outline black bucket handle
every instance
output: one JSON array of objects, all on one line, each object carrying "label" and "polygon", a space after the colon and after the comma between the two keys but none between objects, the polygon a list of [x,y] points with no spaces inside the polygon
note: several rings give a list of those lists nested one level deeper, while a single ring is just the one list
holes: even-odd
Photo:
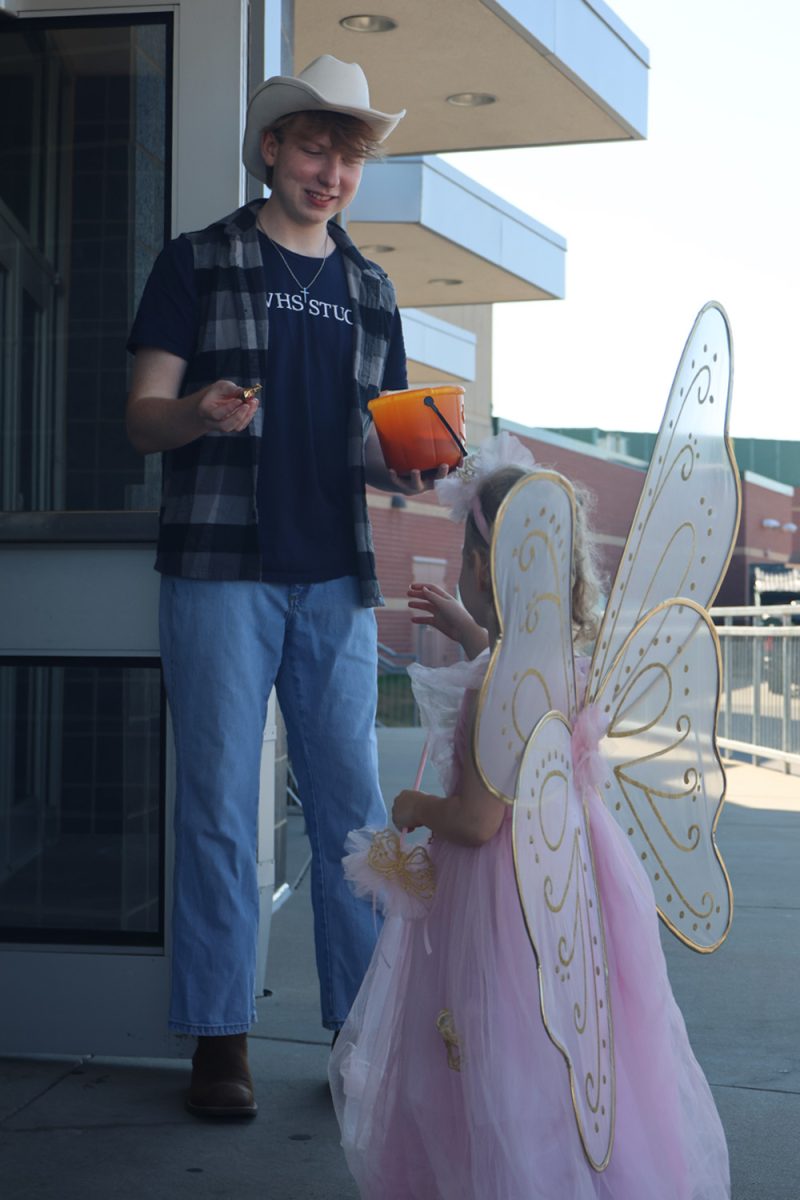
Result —
[{"label": "black bucket handle", "polygon": [[423,404],[432,409],[444,426],[463,457],[468,456],[468,451],[466,446],[462,442],[448,421],[440,411],[431,395],[426,395],[423,400]]}]

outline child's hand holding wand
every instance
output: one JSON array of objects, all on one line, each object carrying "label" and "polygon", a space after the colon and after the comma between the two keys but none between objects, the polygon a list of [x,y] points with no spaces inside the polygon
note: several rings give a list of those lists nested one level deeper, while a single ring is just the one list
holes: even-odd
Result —
[{"label": "child's hand holding wand", "polygon": [[419,816],[418,810],[420,801],[432,801],[438,799],[414,789],[403,789],[394,799],[392,809],[392,820],[395,826],[404,833],[411,832],[420,827],[423,823]]}]

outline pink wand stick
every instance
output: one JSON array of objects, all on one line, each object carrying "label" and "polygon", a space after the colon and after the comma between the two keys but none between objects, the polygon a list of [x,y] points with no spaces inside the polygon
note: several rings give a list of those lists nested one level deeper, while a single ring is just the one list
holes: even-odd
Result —
[{"label": "pink wand stick", "polygon": [[419,791],[421,782],[428,756],[429,748],[429,741],[426,739],[422,752],[419,764],[413,786],[413,790]]},{"label": "pink wand stick", "polygon": [[[413,786],[413,790],[418,791],[420,787],[421,782],[428,756],[429,746],[429,741],[426,739],[421,756]],[[409,831],[406,827],[401,830],[401,842],[404,842],[405,836]]]}]

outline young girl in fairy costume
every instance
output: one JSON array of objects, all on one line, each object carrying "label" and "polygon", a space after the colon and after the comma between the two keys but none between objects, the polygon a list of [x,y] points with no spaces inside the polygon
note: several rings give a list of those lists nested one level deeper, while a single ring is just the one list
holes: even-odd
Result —
[{"label": "young girl in fairy costume", "polygon": [[[537,966],[515,883],[510,806],[486,787],[472,749],[479,691],[499,633],[489,555],[493,524],[503,499],[535,464],[516,440],[502,434],[472,456],[470,476],[447,480],[446,501],[466,520],[458,602],[439,588],[412,584],[409,595],[418,622],[429,623],[462,645],[467,660],[440,669],[411,667],[413,686],[427,730],[430,757],[442,777],[442,796],[407,789],[395,797],[392,814],[397,829],[430,828],[430,844],[411,846],[388,831],[351,834],[345,867],[357,892],[374,895],[387,915],[370,969],[331,1056],[330,1081],[345,1154],[363,1200],[722,1200],[729,1195],[726,1142],[709,1088],[694,1057],[667,979],[652,888],[619,828],[600,801],[591,810],[594,866],[603,909],[610,1000],[613,1008],[616,1104],[613,1152],[599,1171],[589,1163],[579,1136],[565,1062],[542,1022]],[[573,543],[572,616],[579,697],[584,690],[587,662],[579,653],[596,634],[595,607],[599,594],[583,517],[585,506],[578,502]]]}]

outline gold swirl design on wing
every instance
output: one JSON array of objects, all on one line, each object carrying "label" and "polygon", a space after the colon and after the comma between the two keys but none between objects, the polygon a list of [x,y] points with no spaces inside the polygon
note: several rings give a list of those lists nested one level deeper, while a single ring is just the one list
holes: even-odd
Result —
[{"label": "gold swirl design on wing", "polygon": [[[672,797],[667,793],[656,793],[628,777],[623,775],[615,768],[614,773],[629,810],[649,848],[671,886],[675,894],[690,912],[699,919],[707,919],[713,915],[716,905],[716,895],[706,891],[695,901],[690,900],[675,878],[649,835],[642,822],[636,807],[624,784],[629,783],[645,796],[649,805],[662,826],[664,825],[657,807],[651,798],[655,794],[667,799],[673,798],[678,799],[682,798],[679,792]],[[703,832],[696,826],[690,826],[690,832],[697,829],[698,839],[694,845],[682,846],[669,836],[679,850],[691,853],[699,847]]]},{"label": "gold swirl design on wing", "polygon": [[[631,769],[648,762],[673,754],[692,733],[691,718],[686,714],[680,714],[675,721],[676,736],[656,751],[615,765],[613,772],[631,814],[647,846],[682,902],[699,919],[706,919],[714,913],[715,897],[707,892],[697,901],[690,900],[677,882],[649,833],[628,790],[633,788],[646,799],[647,806],[669,842],[680,852],[691,853],[697,850],[703,842],[703,831],[698,823],[688,824],[682,841],[664,816],[659,801],[671,803],[687,800],[698,787],[699,777],[695,767],[688,768],[683,774],[684,787],[668,789],[654,788],[643,782]],[[673,692],[671,671],[664,663],[651,664],[628,684],[621,696],[607,733],[608,738],[640,737],[657,726],[669,708]],[[643,675],[654,670],[668,681],[667,698],[652,720],[621,733],[614,731],[614,725],[627,693]]]},{"label": "gold swirl design on wing", "polygon": [[518,628],[520,634],[526,633],[531,634],[535,633],[539,623],[539,602],[540,598],[537,594],[529,599],[525,611]]},{"label": "gold swirl design on wing", "polygon": [[657,796],[663,799],[682,799],[685,795],[677,791],[671,796],[666,792],[656,792],[614,768],[614,774],[619,785],[619,790],[625,798],[628,810],[636,823],[647,846],[672,887],[674,893],[698,920],[711,918],[716,906],[716,895],[706,891],[696,900],[690,900],[658,851],[643,823],[636,806],[627,790],[625,783],[631,786],[644,796],[656,819],[667,832],[669,839],[678,850],[690,853],[697,850],[702,840],[702,830],[697,826],[688,827],[687,833],[698,833],[694,845],[682,846],[675,840],[664,822],[652,797]]},{"label": "gold swirl design on wing", "polygon": [[532,678],[539,682],[546,698],[548,711],[553,707],[551,693],[544,675],[538,669],[530,668],[522,674],[516,683],[512,697],[511,706],[511,718],[516,733],[521,742],[525,744],[531,733],[531,729],[523,730],[518,719],[518,705],[520,689],[526,681]]},{"label": "gold swirl design on wing", "polygon": [[559,596],[554,593],[538,593],[528,599],[524,619],[519,628],[519,632],[531,634],[535,632],[539,622],[539,607],[546,602],[552,603],[560,612],[561,604]]},{"label": "gold swirl design on wing", "polygon": [[[591,900],[587,894],[584,879],[584,862],[580,848],[580,830],[576,830],[573,848],[573,857],[578,868],[576,874],[578,881],[575,898],[575,914],[573,932],[574,954],[580,944],[582,1000],[576,1000],[573,1006],[573,1022],[577,1033],[582,1036],[586,1035],[590,1011],[593,1015],[593,1028],[597,1035],[593,1041],[594,1070],[587,1070],[584,1079],[584,1097],[592,1113],[596,1114],[600,1106],[603,1081],[601,1069],[601,1040],[600,1033],[603,1003],[598,991],[600,976],[592,941],[587,932],[589,921],[588,910]],[[591,990],[589,984],[591,978]]]},{"label": "gold swirl design on wing", "polygon": [[679,472],[683,481],[688,481],[692,476],[696,462],[696,455],[691,445],[687,443],[678,450],[672,465],[670,469],[670,473],[680,466]]},{"label": "gold swirl design on wing", "polygon": [[[567,792],[568,782],[564,771],[557,768],[547,772],[539,787],[539,793],[540,799],[538,809],[539,828],[545,843],[550,851],[555,852],[561,848],[567,826],[568,812],[568,796]],[[542,801],[545,792],[552,794],[554,783],[562,795],[562,805],[561,826],[557,840],[553,841],[544,824],[543,806]]]},{"label": "gold swirl design on wing", "polygon": [[[577,890],[574,899],[573,927],[571,932],[572,946],[569,952],[569,962],[575,961],[578,948],[580,946],[580,957],[582,996],[575,1000],[572,1007],[574,1029],[580,1035],[586,1034],[589,1006],[587,971],[587,949],[583,915],[580,903],[580,896]],[[580,867],[580,861],[576,853],[576,837],[573,842],[569,876],[572,877],[576,859]],[[567,948],[566,939],[562,936],[559,940],[559,956]],[[590,1072],[586,1079],[592,1078]]]},{"label": "gold swirl design on wing", "polygon": [[[596,917],[598,928],[598,938],[587,941],[582,922],[581,934],[584,947],[584,958],[588,957],[593,998],[595,1026],[597,1033],[595,1041],[595,1074],[587,1073],[585,1088],[586,1101],[594,1115],[600,1106],[603,1086],[607,1086],[607,1079],[602,1075],[601,1064],[601,1034],[603,1000],[599,993],[601,985],[608,984],[604,953],[605,935],[599,910]],[[593,904],[587,890],[587,879],[594,876],[593,864],[584,860],[584,855],[591,859],[591,849],[586,839],[577,838],[576,850],[581,866],[579,874],[583,896],[583,910],[589,923],[588,911]],[[611,1016],[610,1010],[605,1011],[605,1021],[608,1027],[608,1038],[612,1039]],[[590,1089],[593,1085],[595,1093],[593,1100]],[[600,942],[604,945],[601,951]]]},{"label": "gold swirl design on wing", "polygon": [[[586,1071],[582,1086],[587,1105],[594,1115],[600,1106],[602,1088],[600,1030],[602,1003],[597,989],[600,973],[586,928],[590,898],[586,893],[584,860],[581,851],[581,829],[577,826],[573,833],[567,876],[557,896],[555,882],[551,873],[545,876],[542,888],[545,904],[552,914],[565,913],[571,902],[571,929],[558,937],[557,947],[559,966],[565,970],[579,969],[579,994],[572,1004],[572,1018],[575,1031],[581,1037],[586,1036],[590,1011],[594,1016],[594,1027],[599,1031],[594,1046],[595,1069]],[[547,847],[555,853],[562,847],[567,821],[567,778],[561,771],[550,771],[539,788],[539,827]],[[542,812],[542,802],[545,791],[549,791],[554,781],[563,785],[563,821],[558,840],[554,842],[547,836]]]},{"label": "gold swirl design on wing", "polygon": [[[559,577],[557,555],[557,550],[550,532],[546,529],[537,528],[526,533],[521,543],[512,552],[519,571],[526,574],[534,565],[537,558],[537,551],[543,548],[552,580],[557,581]],[[519,631],[533,633],[538,625],[538,606],[545,601],[551,602],[560,608],[560,598],[555,591],[543,591],[539,590],[528,599],[525,616]]]},{"label": "gold swirl design on wing", "polygon": [[[711,384],[711,372],[708,366],[702,365],[681,392],[682,397],[671,423],[671,432],[666,435],[662,448],[657,442],[654,452],[659,451],[659,456],[656,462],[656,467],[665,460],[670,458],[676,439],[693,438],[693,433],[680,431],[681,422],[688,404],[695,402],[703,404],[709,396]],[[665,482],[674,471],[678,463],[687,456],[689,461],[682,464],[680,473],[683,480],[688,480],[693,472],[696,456],[690,441],[685,441],[677,449],[670,462],[659,474]],[[706,389],[702,394],[699,386],[696,398],[692,396],[693,389],[702,376]],[[652,504],[658,499],[663,488],[662,484],[656,488],[656,495]]]},{"label": "gold swirl design on wing", "polygon": [[[669,709],[673,693],[672,675],[669,668],[663,663],[652,663],[631,679],[621,693],[617,708],[613,715],[606,735],[611,739],[641,737],[658,725]],[[664,819],[652,797],[673,801],[687,799],[697,786],[698,776],[695,768],[689,768],[684,774],[684,783],[688,785],[683,789],[662,790],[650,787],[626,772],[630,768],[671,755],[685,742],[692,732],[691,718],[686,714],[680,714],[675,723],[676,736],[665,745],[654,751],[614,766],[614,772],[619,781],[624,780],[647,796],[650,807],[660,826],[677,850],[690,852],[698,847],[701,832],[698,825],[690,825],[687,830],[689,840],[685,845],[681,842]],[[650,672],[655,672],[667,681],[666,698],[660,709],[651,720],[620,732],[615,732],[615,723],[619,721],[621,708],[627,695],[642,678]]]},{"label": "gold swirl design on wing", "polygon": [[[558,557],[559,548],[549,530],[537,528],[526,534],[521,544],[512,552],[520,571],[525,572],[533,565],[538,548],[543,544],[554,587],[552,590],[538,590],[529,597],[519,623],[518,632],[533,635],[539,627],[541,609],[543,604],[553,604],[557,617],[557,621],[562,630],[562,643],[567,646],[571,645],[571,630],[564,634],[565,618],[564,606],[557,587],[560,576]],[[564,664],[565,677],[564,686],[569,708],[574,706],[574,695],[569,683],[568,672],[572,667],[571,661]],[[553,707],[552,694],[541,675],[530,670],[526,675],[537,674],[547,697],[548,708]],[[514,721],[517,734],[523,742],[527,740],[530,730],[523,732],[515,714]],[[516,709],[519,690],[526,676],[522,677],[515,690],[512,707]],[[561,525],[556,525],[556,533],[561,533]],[[556,520],[554,513],[550,520]]]},{"label": "gold swirl design on wing", "polygon": [[[558,544],[556,538],[562,532],[560,523],[555,530],[556,537],[546,528],[537,528],[526,533],[520,545],[514,549],[512,556],[515,560],[520,571],[525,574],[534,566],[538,550],[543,548],[549,566],[552,580],[557,580],[559,576],[559,550],[563,551],[563,536]],[[555,515],[551,515],[551,521],[555,520]]]},{"label": "gold swirl design on wing", "polygon": [[684,555],[684,564],[676,580],[668,585],[668,593],[678,596],[684,594],[684,586],[695,562],[697,549],[697,531],[693,522],[685,521],[675,529],[658,557],[650,582],[645,591],[637,613],[631,623],[635,624],[654,606],[650,598],[659,578],[663,567],[680,537],[685,531],[689,531],[689,544],[685,551],[682,546],[679,547]]},{"label": "gold swirl design on wing", "polygon": [[[587,951],[584,924],[582,917],[579,891],[572,881],[580,876],[580,857],[577,851],[577,831],[573,839],[569,869],[560,899],[552,903],[551,898],[554,888],[552,876],[546,876],[543,888],[545,902],[552,913],[561,913],[571,896],[574,900],[570,937],[560,934],[558,941],[558,955],[560,966],[565,969],[573,966],[579,946],[582,989],[582,997],[575,1000],[572,1007],[573,1024],[577,1033],[581,1035],[585,1034],[589,1010],[587,972],[586,965]],[[579,868],[576,873],[576,862]]]},{"label": "gold swirl design on wing", "polygon": [[544,542],[546,549],[549,542],[549,537],[546,530],[537,529],[526,534],[521,544],[514,552],[519,570],[525,573],[533,566],[536,556],[537,542]]},{"label": "gold swirl design on wing", "polygon": [[711,385],[711,374],[709,366],[703,365],[696,373],[694,377],[687,386],[687,401],[690,397],[690,393],[694,386],[701,377],[705,377],[705,390],[702,394],[698,386],[698,394],[694,398],[698,404],[702,404],[708,399]]}]

